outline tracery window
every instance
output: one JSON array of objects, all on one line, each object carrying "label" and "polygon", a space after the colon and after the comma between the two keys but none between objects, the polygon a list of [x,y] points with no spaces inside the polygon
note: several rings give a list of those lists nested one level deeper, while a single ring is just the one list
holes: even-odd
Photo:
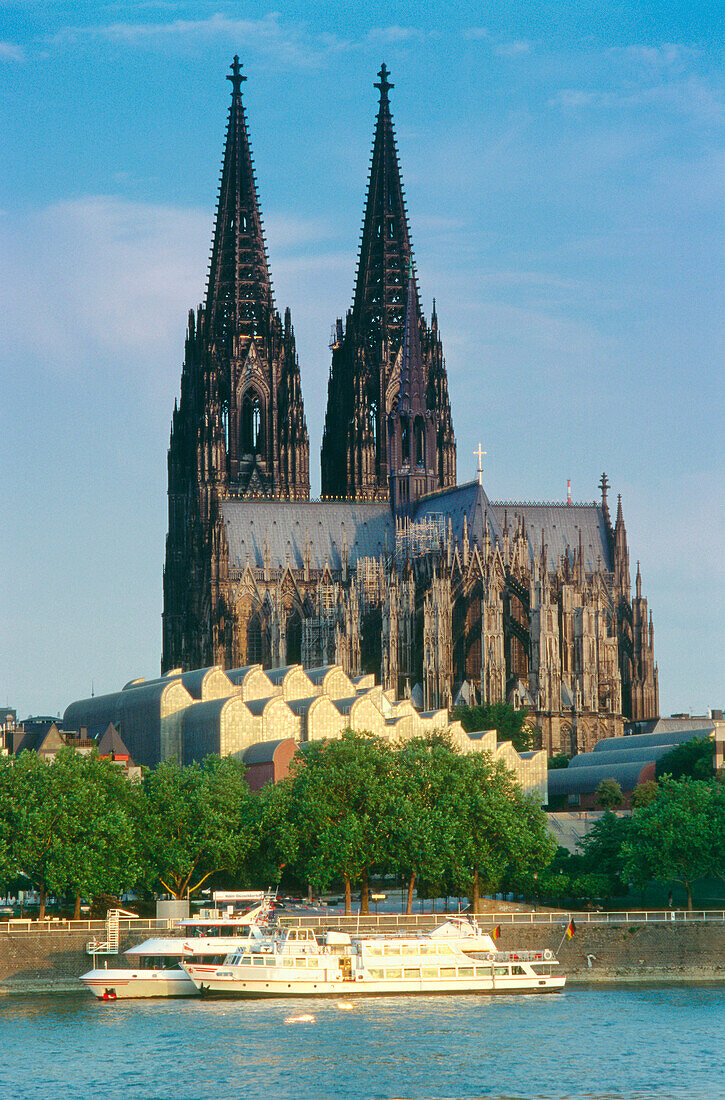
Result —
[{"label": "tracery window", "polygon": [[253,391],[249,391],[244,397],[242,409],[242,445],[241,449],[243,454],[254,454],[262,451],[262,408],[259,396]]}]

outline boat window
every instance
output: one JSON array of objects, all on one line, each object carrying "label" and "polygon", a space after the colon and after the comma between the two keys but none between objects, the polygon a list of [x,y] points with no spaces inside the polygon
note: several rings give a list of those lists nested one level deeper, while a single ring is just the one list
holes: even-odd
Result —
[{"label": "boat window", "polygon": [[400,944],[394,944],[392,945],[385,945],[383,949],[384,955],[389,956],[399,956],[401,952]]},{"label": "boat window", "polygon": [[304,968],[306,964],[306,961],[304,957],[295,957],[295,966],[297,967]]},{"label": "boat window", "polygon": [[378,957],[382,955],[382,947],[378,945],[371,945],[367,947],[367,954],[372,957]]},{"label": "boat window", "polygon": [[512,968],[512,974],[517,975],[522,975],[526,972],[524,970],[521,966],[515,965]]},{"label": "boat window", "polygon": [[427,955],[435,955],[435,945],[433,944],[421,943],[419,950],[419,954],[424,956]]},{"label": "boat window", "polygon": [[297,931],[295,930],[290,930],[288,933],[288,937],[287,937],[289,941],[296,941],[297,939]]},{"label": "boat window", "polygon": [[241,964],[251,965],[251,957],[252,956],[246,955],[241,958]]},{"label": "boat window", "polygon": [[403,974],[404,978],[408,980],[420,980],[421,972],[420,968],[405,968]]},{"label": "boat window", "polygon": [[476,977],[489,977],[491,972],[490,973],[490,968],[486,967],[476,967]]},{"label": "boat window", "polygon": [[437,979],[439,975],[438,968],[436,967],[422,967],[422,977],[425,979]]},{"label": "boat window", "polygon": [[508,967],[504,966],[496,966],[494,969],[494,973],[495,977],[503,977],[509,975],[509,971]]},{"label": "boat window", "polygon": [[387,980],[394,979],[401,979],[402,975],[402,968],[385,968],[385,976]]},{"label": "boat window", "polygon": [[307,967],[317,969],[320,967],[320,961],[318,957],[308,957],[307,962]]},{"label": "boat window", "polygon": [[253,959],[253,966],[264,966],[266,962],[265,958],[261,956],[255,956]]},{"label": "boat window", "polygon": [[448,978],[456,978],[456,967],[440,967],[440,975],[441,979]]},{"label": "boat window", "polygon": [[474,967],[458,967],[458,977],[473,978],[474,976]]},{"label": "boat window", "polygon": [[402,954],[405,956],[416,956],[419,952],[417,945],[407,944],[402,944]]},{"label": "boat window", "polygon": [[451,955],[452,951],[450,946],[446,944],[436,944],[436,953],[439,955]]},{"label": "boat window", "polygon": [[282,956],[282,967],[292,967],[294,961],[291,956]]},{"label": "boat window", "polygon": [[378,980],[383,980],[384,976],[384,970],[380,968],[369,968],[369,973],[371,978]]}]

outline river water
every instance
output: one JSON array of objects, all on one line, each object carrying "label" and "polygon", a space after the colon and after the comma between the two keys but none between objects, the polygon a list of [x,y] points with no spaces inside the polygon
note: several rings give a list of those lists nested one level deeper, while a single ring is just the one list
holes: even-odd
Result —
[{"label": "river water", "polygon": [[138,1100],[256,1098],[270,1100],[316,1100],[320,1098],[407,1098],[418,1100],[453,1098],[550,1098],[554,1100],[606,1100],[610,1098],[684,1100],[725,1097],[725,986],[656,985],[600,988],[571,987],[561,994],[510,997],[460,996],[393,997],[355,1000],[239,1001],[178,1000],[102,1003],[88,995],[0,997],[0,1096],[22,1100],[120,1098]]}]

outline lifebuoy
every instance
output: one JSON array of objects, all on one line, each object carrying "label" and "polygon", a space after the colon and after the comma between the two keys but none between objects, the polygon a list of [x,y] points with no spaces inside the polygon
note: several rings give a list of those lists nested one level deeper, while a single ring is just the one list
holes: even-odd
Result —
[{"label": "lifebuoy", "polygon": [[548,960],[553,959],[553,953],[550,949],[546,949],[544,953],[544,958]]}]

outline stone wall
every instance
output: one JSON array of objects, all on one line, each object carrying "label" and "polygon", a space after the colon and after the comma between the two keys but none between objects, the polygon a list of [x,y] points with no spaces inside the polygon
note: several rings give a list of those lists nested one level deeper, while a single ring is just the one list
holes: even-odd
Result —
[{"label": "stone wall", "polygon": [[[501,950],[551,950],[557,953],[562,969],[572,984],[647,981],[725,981],[725,922],[686,921],[647,923],[635,919],[616,925],[578,923],[574,937],[561,943],[566,921],[563,917],[561,923],[551,925],[503,924],[497,946]],[[26,931],[0,932],[0,993],[84,991],[78,977],[92,968],[93,959],[84,952],[89,939],[103,934],[104,926],[100,924],[97,931]],[[120,932],[120,952],[154,934],[153,929]],[[355,929],[359,921],[330,917],[329,926]],[[441,916],[412,922],[409,929],[433,926],[445,918]],[[359,924],[360,932],[373,931],[372,924],[366,930],[364,918]],[[117,965],[117,956],[108,956],[109,966]],[[164,927],[157,935],[174,935]],[[480,920],[483,927],[489,927],[485,917]],[[99,955],[98,966],[104,965]]]},{"label": "stone wall", "polygon": [[[18,930],[0,933],[0,993],[23,992],[63,992],[84,990],[78,978],[93,967],[93,958],[85,952],[86,943],[92,939],[105,937],[105,923],[100,922],[90,929]],[[174,935],[164,922],[158,931],[151,929],[121,930],[119,934],[120,953],[154,935]],[[118,965],[118,956],[97,956],[97,966],[103,966],[106,957],[109,966]]]}]

